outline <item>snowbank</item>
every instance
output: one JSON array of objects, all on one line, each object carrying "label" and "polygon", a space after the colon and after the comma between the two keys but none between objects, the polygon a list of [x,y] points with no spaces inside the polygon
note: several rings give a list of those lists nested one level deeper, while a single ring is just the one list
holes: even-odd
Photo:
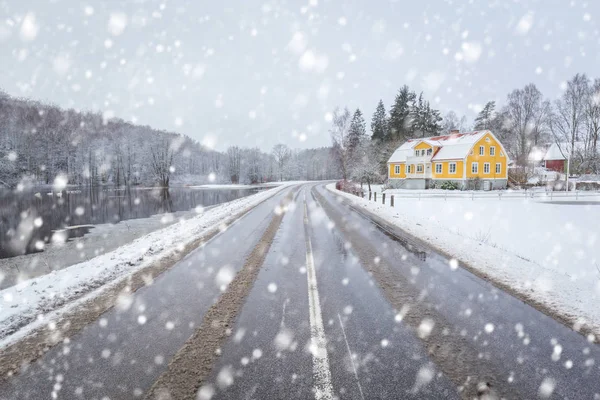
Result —
[{"label": "snowbank", "polygon": [[597,226],[600,219],[600,203],[590,204],[589,198],[600,202],[600,197],[588,198],[579,202],[537,202],[530,198],[499,199],[495,198],[471,200],[467,198],[395,198],[395,208],[390,207],[388,198],[387,204],[375,203],[335,190],[334,185],[327,185],[328,189],[397,226],[408,233],[425,241],[450,256],[462,261],[475,270],[489,276],[491,280],[508,287],[523,298],[543,305],[566,321],[586,321],[586,327],[600,335],[600,309],[596,306],[600,298],[600,231]]},{"label": "snowbank", "polygon": [[[184,248],[187,243],[191,243],[225,223],[231,222],[238,214],[247,211],[278,192],[286,185],[216,206],[193,218],[179,222],[139,238],[110,252],[73,266],[38,277],[0,291],[0,348],[4,348],[40,325],[60,316],[62,306],[76,306],[77,302],[99,294],[105,288],[127,277],[134,272],[148,266],[166,256]],[[54,310],[59,312],[47,315]]]}]

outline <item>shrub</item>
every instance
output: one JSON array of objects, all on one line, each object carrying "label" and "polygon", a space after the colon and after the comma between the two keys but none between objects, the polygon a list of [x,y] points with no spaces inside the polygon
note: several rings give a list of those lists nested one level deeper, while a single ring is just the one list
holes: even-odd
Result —
[{"label": "shrub", "polygon": [[458,184],[454,182],[450,181],[446,181],[442,183],[441,188],[441,189],[448,190],[457,190],[458,188]]},{"label": "shrub", "polygon": [[363,191],[359,186],[354,183],[349,181],[342,180],[337,182],[336,183],[336,189],[342,191],[353,194],[357,196],[363,197]]}]

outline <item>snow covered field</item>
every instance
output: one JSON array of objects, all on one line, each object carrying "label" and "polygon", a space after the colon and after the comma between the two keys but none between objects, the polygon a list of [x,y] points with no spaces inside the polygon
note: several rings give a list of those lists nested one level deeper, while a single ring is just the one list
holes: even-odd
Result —
[{"label": "snow covered field", "polygon": [[42,324],[47,324],[54,319],[59,317],[64,308],[76,307],[78,302],[97,295],[106,288],[124,279],[136,271],[148,266],[160,259],[184,248],[186,244],[191,243],[224,224],[232,221],[240,214],[250,209],[278,192],[287,185],[284,185],[213,207],[195,217],[175,223],[165,228],[152,232],[114,250],[89,260],[18,284],[0,291],[0,348],[3,348]]},{"label": "snow covered field", "polygon": [[410,234],[422,239],[475,269],[489,275],[493,280],[509,286],[522,295],[544,304],[568,320],[575,321],[578,317],[587,320],[594,331],[600,335],[600,310],[597,306],[600,295],[600,208],[600,196],[554,201],[540,201],[535,198],[499,198],[494,196],[472,200],[467,196],[463,198],[411,198],[395,196],[395,208],[390,207],[388,198],[387,204],[376,203],[337,191],[329,184],[330,189],[403,229]]}]

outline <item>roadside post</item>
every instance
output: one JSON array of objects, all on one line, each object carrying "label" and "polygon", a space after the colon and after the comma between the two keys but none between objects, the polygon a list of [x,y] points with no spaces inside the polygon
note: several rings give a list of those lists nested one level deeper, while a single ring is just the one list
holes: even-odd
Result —
[{"label": "roadside post", "polygon": [[372,197],[372,193],[373,192],[369,191],[369,201],[371,201]]},{"label": "roadside post", "polygon": [[374,201],[377,202],[377,192],[374,192]]},{"label": "roadside post", "polygon": [[385,196],[386,196],[384,192],[382,195],[382,204],[385,204]]},{"label": "roadside post", "polygon": [[390,198],[390,206],[393,207],[394,207],[394,195],[391,195]]}]

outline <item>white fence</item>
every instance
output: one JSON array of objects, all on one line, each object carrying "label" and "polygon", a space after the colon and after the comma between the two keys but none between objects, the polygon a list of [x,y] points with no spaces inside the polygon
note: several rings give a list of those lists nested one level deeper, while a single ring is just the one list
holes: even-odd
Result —
[{"label": "white fence", "polygon": [[[569,191],[571,192],[525,190],[517,191],[508,190],[506,191],[437,191],[433,190],[423,191],[394,191],[385,193],[386,204],[390,202],[392,196],[396,199],[401,199],[405,198],[410,199],[469,199],[473,200],[478,199],[533,199],[543,201],[600,201],[600,191]],[[377,201],[382,202],[384,197],[381,193],[377,193]],[[365,192],[363,198],[370,199],[369,192]],[[371,200],[375,200],[374,191],[371,196]]]}]

